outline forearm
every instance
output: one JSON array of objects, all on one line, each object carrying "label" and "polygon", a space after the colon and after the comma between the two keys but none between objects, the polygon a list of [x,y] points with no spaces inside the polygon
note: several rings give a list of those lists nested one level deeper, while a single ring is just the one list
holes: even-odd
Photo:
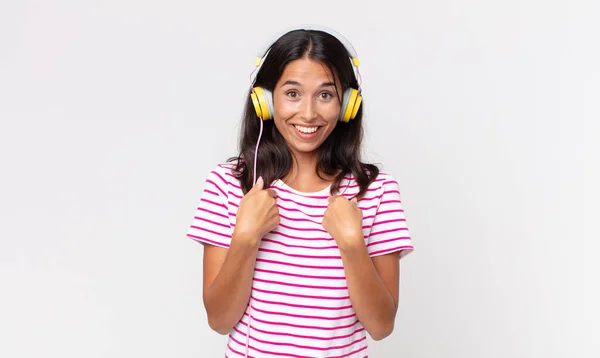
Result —
[{"label": "forearm", "polygon": [[221,268],[217,276],[204,294],[204,303],[207,313],[209,324],[211,328],[221,334],[225,334],[229,333],[233,326],[240,320],[246,309],[251,291],[252,280],[257,252],[258,244],[247,240],[238,240],[234,237]]},{"label": "forearm", "polygon": [[347,247],[340,247],[343,264],[346,276],[350,299],[359,320],[366,330],[374,340],[380,340],[388,336],[393,330],[397,307],[393,297],[385,286],[380,278],[364,244],[352,244]]}]

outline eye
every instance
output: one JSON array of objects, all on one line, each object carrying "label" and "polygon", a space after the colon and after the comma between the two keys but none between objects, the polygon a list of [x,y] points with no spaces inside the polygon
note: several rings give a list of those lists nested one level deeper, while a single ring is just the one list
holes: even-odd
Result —
[{"label": "eye", "polygon": [[332,98],[334,96],[329,92],[322,92],[320,95],[321,98],[325,100],[328,100]]},{"label": "eye", "polygon": [[287,91],[286,94],[289,97],[293,98],[297,98],[299,95],[299,93],[298,92],[294,90],[289,90],[291,91]]}]

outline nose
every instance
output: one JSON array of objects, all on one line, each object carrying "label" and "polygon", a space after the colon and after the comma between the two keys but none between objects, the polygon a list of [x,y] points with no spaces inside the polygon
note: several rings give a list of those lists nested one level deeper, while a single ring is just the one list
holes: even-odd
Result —
[{"label": "nose", "polygon": [[303,101],[303,102],[301,110],[301,115],[302,119],[307,121],[311,121],[317,118],[316,104],[315,104],[313,99],[312,98],[308,98]]}]

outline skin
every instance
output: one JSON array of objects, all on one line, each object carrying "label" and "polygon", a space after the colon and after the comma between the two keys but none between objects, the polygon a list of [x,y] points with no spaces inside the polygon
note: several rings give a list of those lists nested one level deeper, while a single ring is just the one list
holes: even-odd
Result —
[{"label": "skin", "polygon": [[[313,192],[325,188],[333,178],[321,179],[316,172],[319,148],[338,123],[340,103],[337,93],[342,93],[341,88],[335,89],[332,73],[325,66],[306,57],[292,62],[287,65],[273,92],[275,125],[287,142],[293,154],[295,166],[284,180],[288,185],[300,191]],[[241,201],[230,248],[226,249],[209,245],[204,246],[204,258],[203,297],[210,327],[221,334],[228,334],[241,318],[249,300],[254,265],[261,237],[279,224],[279,217],[274,190],[263,189],[262,177],[257,184]],[[351,302],[359,319],[373,340],[380,340],[392,334],[398,305],[399,287],[399,263],[397,252],[371,258],[367,252],[362,231],[362,212],[358,207],[355,199],[351,200],[341,196],[329,198],[329,206],[325,213],[322,225],[336,241],[342,257]],[[307,127],[318,126],[316,139],[305,140],[296,135],[294,124]]]}]

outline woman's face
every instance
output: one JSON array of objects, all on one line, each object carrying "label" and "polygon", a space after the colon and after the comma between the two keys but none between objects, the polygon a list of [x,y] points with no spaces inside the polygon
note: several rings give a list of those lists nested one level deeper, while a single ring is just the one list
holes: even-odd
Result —
[{"label": "woman's face", "polygon": [[336,90],[333,75],[326,65],[307,58],[302,58],[289,63],[284,70],[273,91],[274,121],[277,128],[294,154],[299,155],[316,152],[337,125],[340,109],[340,100],[337,93],[341,93],[341,87]]}]

